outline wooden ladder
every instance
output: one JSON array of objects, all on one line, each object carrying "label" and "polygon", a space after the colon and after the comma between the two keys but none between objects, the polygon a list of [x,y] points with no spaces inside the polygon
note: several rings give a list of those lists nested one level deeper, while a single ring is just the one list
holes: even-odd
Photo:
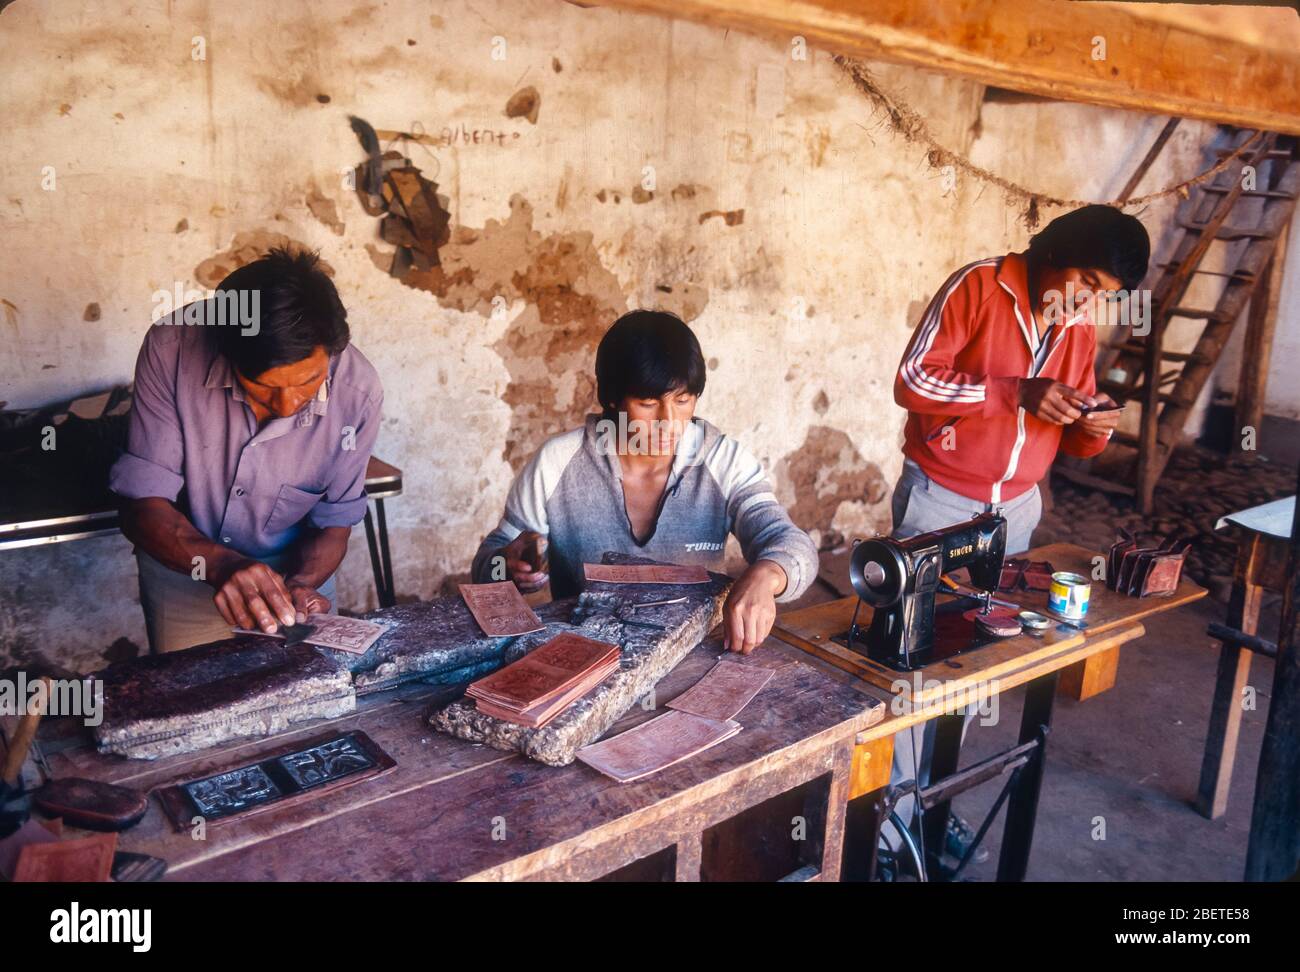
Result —
[{"label": "wooden ladder", "polygon": [[[1151,290],[1149,333],[1139,334],[1127,323],[1100,356],[1097,388],[1121,403],[1135,402],[1141,409],[1139,434],[1116,433],[1097,464],[1109,470],[1105,476],[1089,473],[1089,464],[1057,463],[1057,470],[1070,479],[1113,492],[1135,495],[1142,510],[1150,513],[1155,487],[1180,438],[1187,418],[1228,341],[1235,324],[1257,288],[1290,221],[1300,189],[1300,162],[1296,158],[1296,138],[1269,132],[1230,132],[1229,139],[1238,143],[1217,151],[1221,159],[1241,150],[1241,154],[1211,180],[1194,188],[1177,224],[1180,237],[1169,260],[1156,266],[1157,274]],[[1224,285],[1213,308],[1188,307],[1181,304],[1196,273],[1223,278]],[[1191,352],[1174,352],[1163,349],[1167,331],[1175,320],[1201,322],[1201,333]],[[1213,271],[1200,266],[1216,240],[1232,247],[1227,271]],[[1128,462],[1127,476],[1121,474],[1124,454],[1137,446],[1136,469]],[[1248,198],[1261,200],[1252,221],[1240,203]],[[1238,220],[1228,224],[1235,211]]]}]

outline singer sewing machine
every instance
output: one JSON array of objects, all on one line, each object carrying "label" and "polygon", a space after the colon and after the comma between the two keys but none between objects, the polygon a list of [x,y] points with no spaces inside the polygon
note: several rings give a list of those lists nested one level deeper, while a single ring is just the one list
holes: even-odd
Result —
[{"label": "singer sewing machine", "polygon": [[[985,513],[949,527],[905,539],[879,537],[857,542],[850,559],[850,579],[860,601],[873,609],[872,621],[864,636],[857,622],[856,608],[850,630],[835,640],[879,663],[906,672],[995,640],[979,632],[962,611],[981,601],[985,612],[1000,580],[1006,544],[1006,519],[995,513]],[[962,594],[937,605],[935,595],[953,590],[943,576],[965,566],[976,594]]]}]

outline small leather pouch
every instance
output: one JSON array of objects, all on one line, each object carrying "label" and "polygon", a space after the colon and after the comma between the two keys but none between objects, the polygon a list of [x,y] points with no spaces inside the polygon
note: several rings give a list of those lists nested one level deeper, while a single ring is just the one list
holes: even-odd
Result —
[{"label": "small leather pouch", "polygon": [[1050,589],[1054,570],[1053,566],[1050,562],[1042,561],[1030,561],[1025,569],[1022,578],[1022,585],[1026,590],[1035,591],[1046,591]]},{"label": "small leather pouch", "polygon": [[33,802],[44,814],[62,818],[67,824],[91,830],[107,832],[122,831],[141,821],[148,808],[147,794],[122,786],[81,778],[63,778],[48,782],[33,795]]},{"label": "small leather pouch", "polygon": [[1003,565],[998,586],[1000,591],[1009,592],[1017,590],[1028,562],[1022,559],[1005,559]]},{"label": "small leather pouch", "polygon": [[1121,528],[1120,537],[1111,548],[1108,558],[1107,586],[1121,593],[1136,597],[1168,596],[1176,590],[1191,541],[1177,536],[1170,536],[1153,545],[1143,545],[1134,534]]}]

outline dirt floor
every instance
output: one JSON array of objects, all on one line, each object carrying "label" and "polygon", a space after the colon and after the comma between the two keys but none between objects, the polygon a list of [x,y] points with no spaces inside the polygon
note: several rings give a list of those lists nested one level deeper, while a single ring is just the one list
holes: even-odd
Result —
[{"label": "dirt floor", "polygon": [[[1249,683],[1257,691],[1257,709],[1244,713],[1227,812],[1212,822],[1194,809],[1220,645],[1205,633],[1208,622],[1225,620],[1227,586],[1223,574],[1233,549],[1226,539],[1205,536],[1213,520],[1230,509],[1214,510],[1200,500],[1226,492],[1204,480],[1235,479],[1244,506],[1294,492],[1295,475],[1253,464],[1253,475],[1242,477],[1241,460],[1223,460],[1197,448],[1170,465],[1176,475],[1157,492],[1157,515],[1182,521],[1183,532],[1200,535],[1202,556],[1189,574],[1211,587],[1212,597],[1146,622],[1147,636],[1123,647],[1115,687],[1084,702],[1057,696],[1029,873],[1031,881],[1240,881],[1243,874],[1257,764],[1272,684],[1273,662],[1263,656],[1254,658]],[[1034,540],[1038,544],[1060,540],[1098,548],[1118,517],[1134,515],[1112,500],[1057,480],[1055,509],[1045,515]],[[971,723],[963,748],[962,767],[1016,744],[1024,694],[1023,686],[1004,695],[992,724]],[[835,597],[831,584],[848,592],[846,551],[822,554],[822,578],[797,606]],[[997,797],[1000,782],[995,780],[956,798],[953,808],[976,828]],[[1004,814],[1000,813],[986,838],[989,860],[969,866],[966,880],[994,881]],[[1259,630],[1267,638],[1277,637],[1281,598],[1267,596]],[[1175,505],[1193,504],[1184,521]],[[1192,489],[1190,480],[1201,480],[1201,490]]]}]

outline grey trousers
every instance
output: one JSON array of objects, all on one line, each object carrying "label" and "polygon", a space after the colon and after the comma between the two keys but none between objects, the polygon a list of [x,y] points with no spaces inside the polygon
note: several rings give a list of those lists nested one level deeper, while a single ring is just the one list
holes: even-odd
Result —
[{"label": "grey trousers", "polygon": [[[991,511],[990,505],[964,496],[946,488],[930,479],[914,461],[907,459],[892,497],[893,537],[905,538],[961,522],[979,513]],[[891,785],[915,778],[919,787],[929,785],[935,733],[934,721],[930,720],[895,734]],[[1042,512],[1040,492],[1036,487],[997,508],[1007,520],[1007,555],[1019,554],[1028,549]],[[909,797],[899,803],[897,809],[903,821],[910,821],[914,813],[914,801]],[[975,716],[974,707],[966,710],[962,736]]]},{"label": "grey trousers", "polygon": [[[193,579],[191,575],[172,570],[142,551],[136,549],[141,605],[144,611],[150,650],[154,654],[179,650],[231,637],[231,629],[215,606],[213,588],[205,581]],[[331,613],[336,613],[335,580],[332,575],[320,589],[320,593],[331,601]],[[284,558],[267,558],[263,561],[277,571],[282,571]]]}]

